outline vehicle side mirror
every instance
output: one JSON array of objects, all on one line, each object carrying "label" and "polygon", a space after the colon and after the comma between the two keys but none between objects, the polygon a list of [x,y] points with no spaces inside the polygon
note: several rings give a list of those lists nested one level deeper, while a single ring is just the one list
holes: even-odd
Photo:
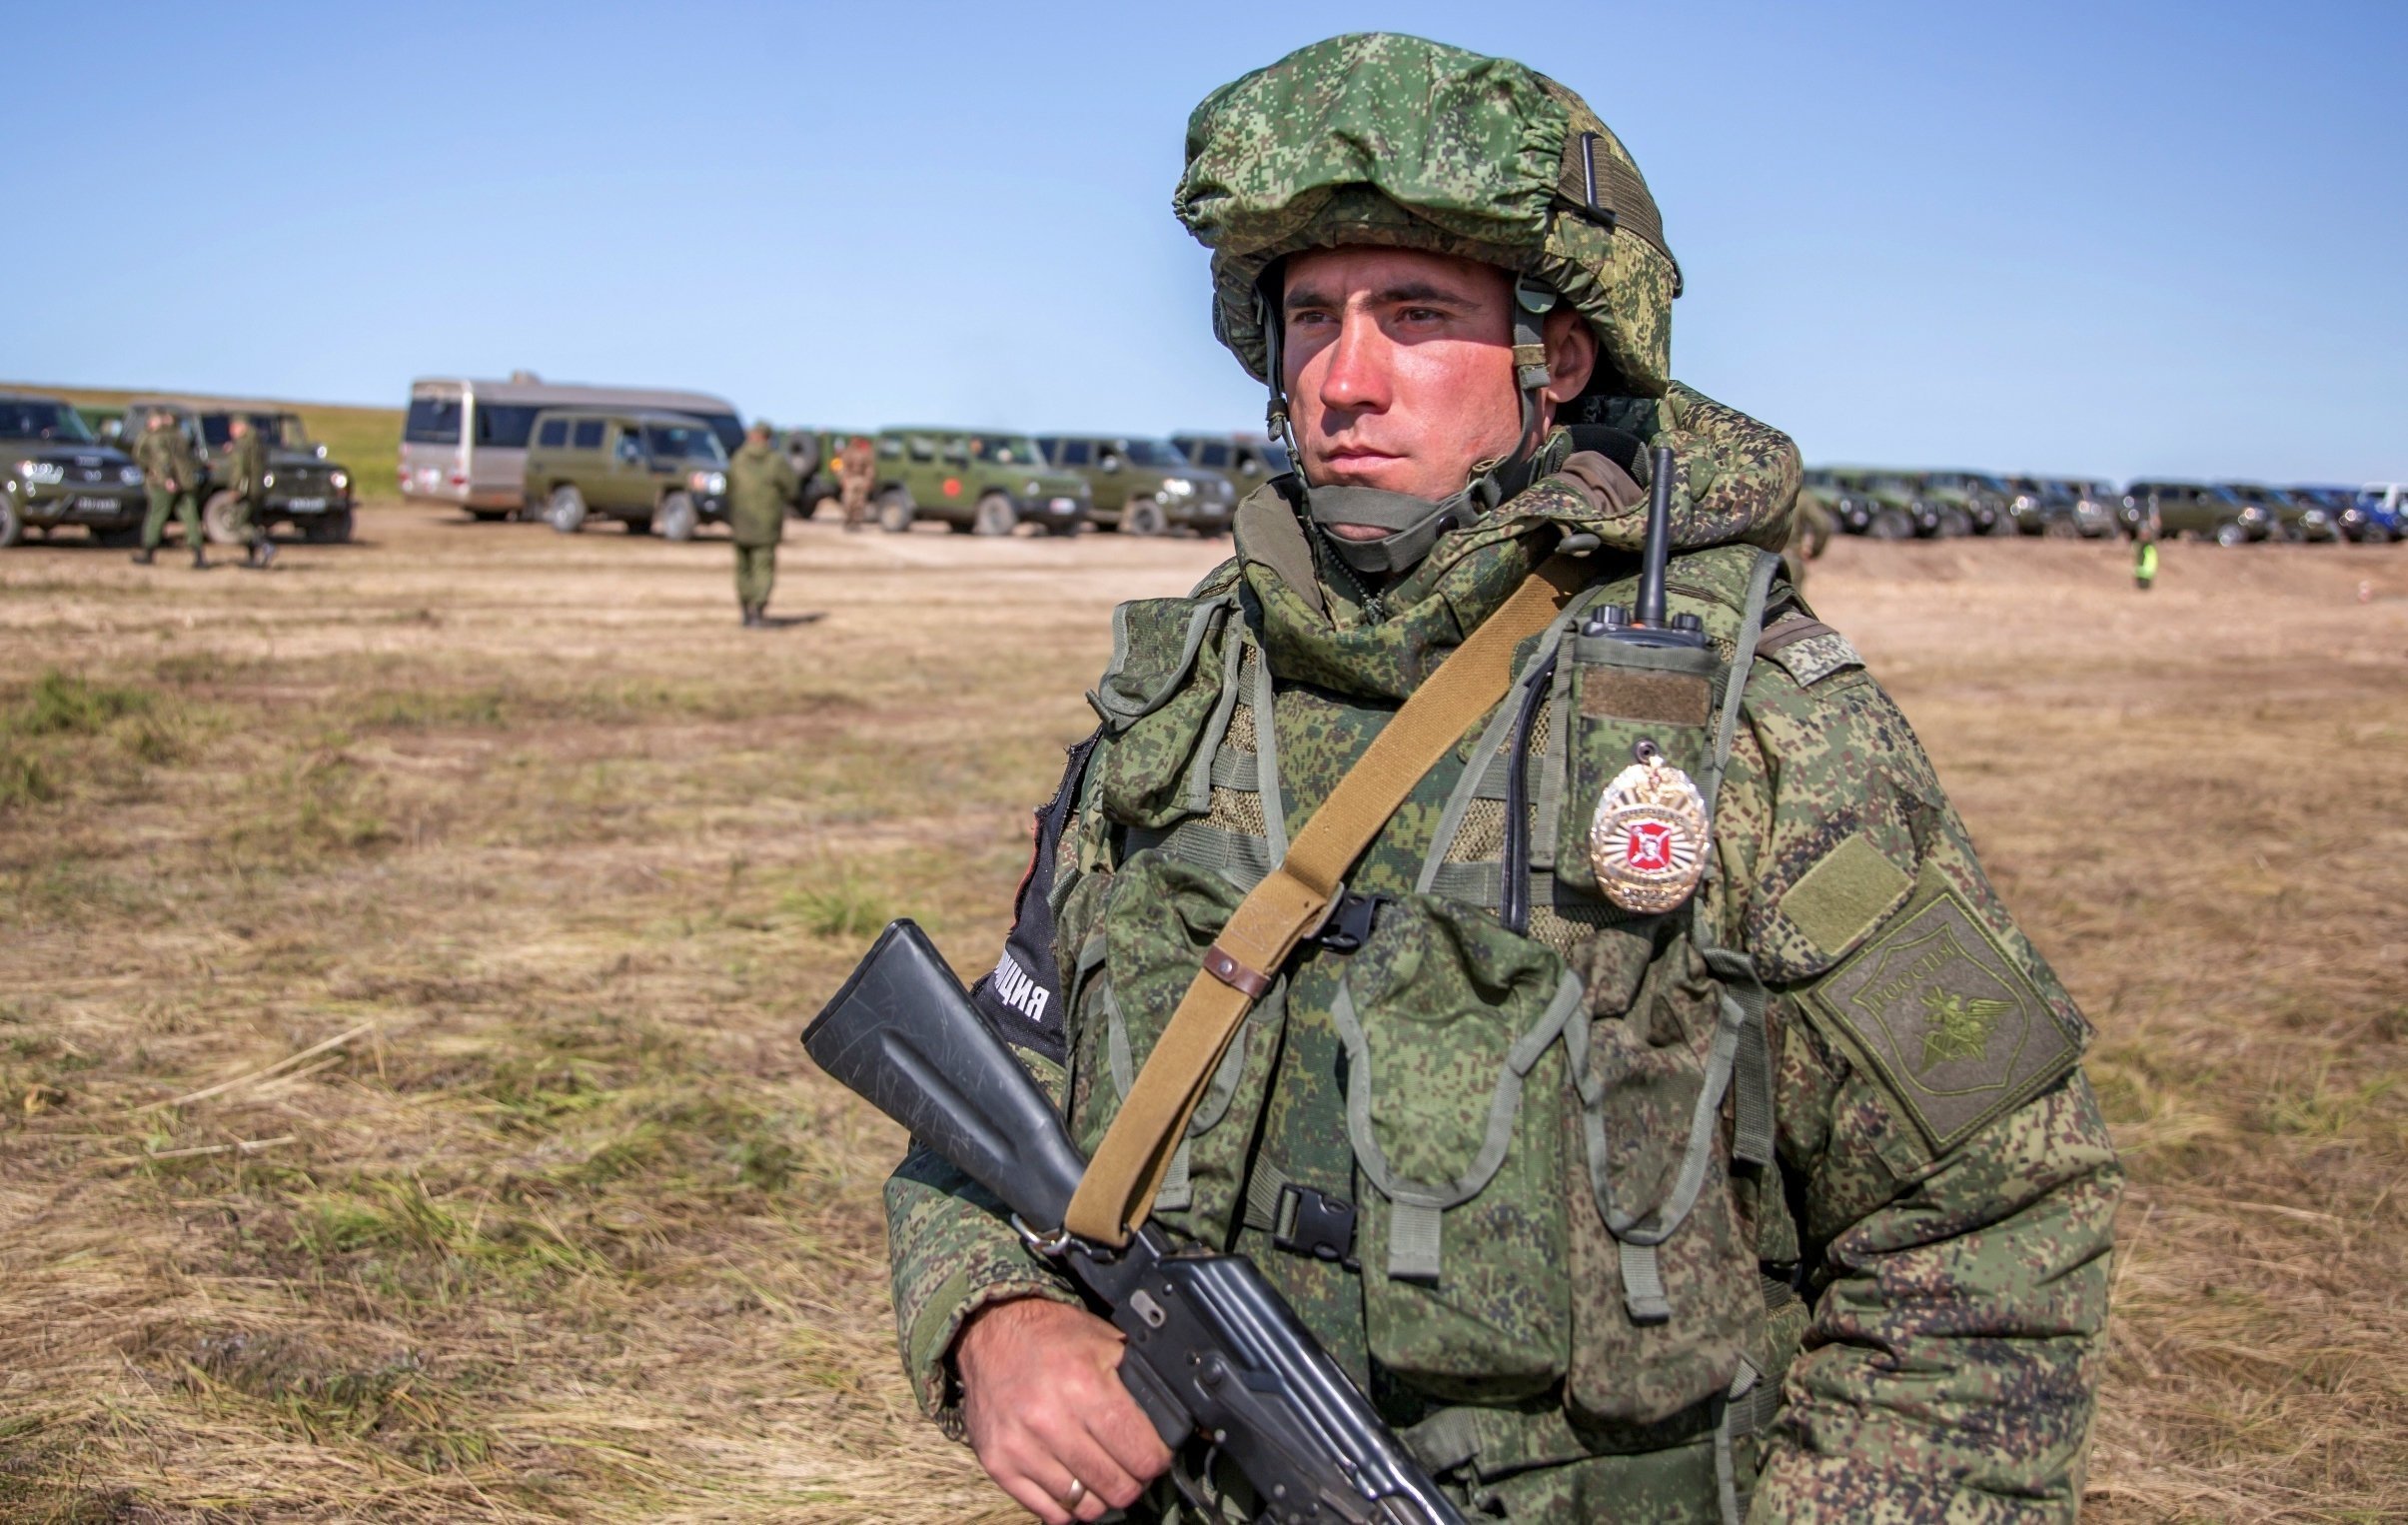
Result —
[{"label": "vehicle side mirror", "polygon": [[1098,466],[1101,471],[1108,474],[1114,474],[1120,472],[1123,468],[1122,459],[1115,455],[1105,455],[1099,461]]},{"label": "vehicle side mirror", "polygon": [[314,446],[314,455],[319,459],[323,460],[327,458],[328,452],[328,447],[322,443]]}]

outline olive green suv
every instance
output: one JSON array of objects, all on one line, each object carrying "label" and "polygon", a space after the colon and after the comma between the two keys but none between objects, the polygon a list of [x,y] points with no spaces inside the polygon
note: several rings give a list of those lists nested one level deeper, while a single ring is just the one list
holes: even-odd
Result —
[{"label": "olive green suv", "polygon": [[1140,437],[1080,435],[1050,435],[1037,438],[1054,467],[1085,478],[1094,495],[1093,517],[1099,528],[1139,535],[1161,535],[1174,528],[1187,528],[1209,538],[1228,531],[1239,495],[1232,480],[1220,472],[1194,465],[1171,442]]},{"label": "olive green suv", "polygon": [[356,497],[353,474],[345,466],[329,459],[325,447],[310,440],[300,417],[291,411],[138,397],[126,405],[120,431],[129,444],[138,440],[152,412],[166,412],[192,443],[207,472],[202,509],[205,532],[212,544],[235,544],[242,538],[234,523],[238,505],[231,490],[229,470],[235,418],[243,418],[268,446],[268,468],[263,480],[264,502],[252,522],[264,530],[279,524],[291,525],[313,544],[350,542],[355,528]]},{"label": "olive green suv", "polygon": [[1192,465],[1222,473],[1232,480],[1237,496],[1242,500],[1265,481],[1291,471],[1285,447],[1257,435],[1188,433],[1172,435],[1171,441]]},{"label": "olive green suv", "polygon": [[1988,474],[1960,471],[1934,471],[1919,474],[1915,479],[1939,521],[1938,535],[1947,536],[2004,534],[2012,530],[2011,506],[2016,495],[2002,479]]},{"label": "olive green suv", "polygon": [[1078,476],[1050,468],[1036,441],[1019,434],[921,426],[888,428],[876,436],[876,474],[871,503],[883,529],[899,534],[918,520],[936,520],[955,533],[1005,535],[1026,524],[1052,535],[1073,536],[1092,513],[1092,496]]},{"label": "olive green suv", "polygon": [[146,507],[142,472],[123,452],[95,440],[76,408],[56,398],[0,392],[0,547],[16,545],[31,530],[46,538],[59,526],[81,526],[101,545],[126,545],[138,538]]},{"label": "olive green suv", "polygon": [[1969,528],[1970,520],[1959,511],[1955,518],[1943,515],[1938,501],[1924,493],[1918,480],[1907,473],[1859,468],[1825,468],[1807,472],[1804,481],[1825,499],[1844,531],[1879,540],[1938,537],[1950,533],[1966,533],[1957,523]]},{"label": "olive green suv", "polygon": [[647,410],[567,407],[544,410],[532,423],[524,471],[525,498],[558,533],[575,534],[594,518],[616,520],[632,535],[656,533],[670,541],[689,541],[701,524],[725,522],[727,455],[709,423],[687,415]]},{"label": "olive green suv", "polygon": [[2267,505],[2246,499],[2227,486],[2175,481],[2141,481],[2130,484],[2123,499],[2127,522],[2136,525],[2152,507],[2156,512],[2161,537],[2205,539],[2226,547],[2267,539],[2279,529],[2276,515]]}]

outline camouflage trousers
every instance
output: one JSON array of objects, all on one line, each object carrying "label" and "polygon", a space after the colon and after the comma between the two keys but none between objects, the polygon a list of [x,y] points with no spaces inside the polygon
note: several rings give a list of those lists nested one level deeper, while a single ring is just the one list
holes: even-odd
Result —
[{"label": "camouflage trousers", "polygon": [[739,606],[749,609],[763,608],[768,603],[775,582],[777,546],[773,544],[757,547],[738,545],[735,549],[735,583]]},{"label": "camouflage trousers", "polygon": [[238,496],[231,500],[224,519],[224,526],[233,543],[255,548],[268,539],[268,533],[259,515],[264,505],[260,500]]},{"label": "camouflage trousers", "polygon": [[203,545],[204,535],[196,493],[190,490],[174,491],[155,485],[147,489],[148,508],[142,528],[140,544],[145,551],[156,551],[163,542],[168,519],[172,513],[182,528],[184,543],[188,548],[197,549]]},{"label": "camouflage trousers", "polygon": [[839,492],[844,526],[847,530],[857,529],[869,519],[869,484],[864,481],[844,484]]}]

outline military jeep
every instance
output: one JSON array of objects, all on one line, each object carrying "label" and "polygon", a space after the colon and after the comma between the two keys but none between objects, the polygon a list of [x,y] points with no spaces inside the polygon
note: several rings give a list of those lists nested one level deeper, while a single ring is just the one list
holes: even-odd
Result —
[{"label": "military jeep", "polygon": [[1184,433],[1171,436],[1171,442],[1194,466],[1222,473],[1231,479],[1238,498],[1242,500],[1271,477],[1288,473],[1291,469],[1285,446],[1262,437],[1239,434]]},{"label": "military jeep", "polygon": [[2266,505],[2245,499],[2228,487],[2180,481],[2160,480],[2130,483],[2123,498],[2124,520],[2135,531],[2153,506],[2161,536],[2167,539],[2194,538],[2229,547],[2267,539],[2277,531],[2276,515]]},{"label": "military jeep", "polygon": [[159,399],[135,399],[126,404],[122,428],[130,443],[139,439],[152,411],[167,412],[192,443],[207,472],[202,508],[204,531],[212,544],[229,545],[239,541],[234,519],[238,506],[231,489],[229,463],[233,446],[232,422],[240,416],[265,440],[268,450],[264,505],[253,514],[261,530],[287,523],[313,543],[348,543],[355,530],[356,495],[351,471],[327,458],[326,448],[310,440],[299,416],[289,411]]},{"label": "military jeep", "polygon": [[1050,435],[1037,438],[1054,468],[1082,476],[1093,491],[1093,518],[1099,528],[1139,535],[1162,535],[1174,528],[1189,528],[1208,538],[1228,531],[1238,496],[1233,480],[1217,471],[1197,466],[1168,441],[1126,436]]},{"label": "military jeep", "polygon": [[1936,471],[1917,474],[1920,496],[1930,504],[1939,522],[1939,536],[1990,535],[2012,532],[2011,507],[2015,494],[2002,479],[1986,474],[1962,471]]},{"label": "military jeep", "polygon": [[1074,536],[1092,512],[1092,496],[1080,477],[1051,468],[1037,442],[1021,434],[921,426],[884,429],[876,438],[876,473],[871,502],[882,529],[899,533],[921,519],[940,521],[954,533],[1003,536],[1026,524],[1050,535]]},{"label": "military jeep", "polygon": [[124,452],[95,440],[78,411],[61,399],[0,392],[0,548],[18,544],[29,531],[46,539],[60,526],[80,526],[102,545],[131,545],[138,539],[147,504],[142,472]]},{"label": "military jeep", "polygon": [[1827,468],[1808,474],[1812,484],[1847,532],[1882,541],[1935,537],[1948,532],[1940,510],[1909,473],[1859,468]]},{"label": "military jeep", "polygon": [[725,522],[728,458],[711,424],[693,416],[659,411],[602,407],[562,407],[539,412],[530,432],[523,478],[526,499],[559,534],[576,534],[595,518],[618,521],[630,535],[657,534],[669,541],[689,541],[702,524]]}]

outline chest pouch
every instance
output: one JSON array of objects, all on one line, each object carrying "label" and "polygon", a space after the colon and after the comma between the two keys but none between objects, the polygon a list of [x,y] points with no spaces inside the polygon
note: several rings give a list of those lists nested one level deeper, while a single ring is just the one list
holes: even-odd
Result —
[{"label": "chest pouch", "polygon": [[[1556,882],[1590,894],[1605,895],[1592,858],[1590,834],[1595,811],[1608,786],[1650,747],[1672,765],[1703,782],[1711,758],[1716,682],[1724,666],[1713,648],[1652,648],[1574,634],[1566,640],[1557,673],[1551,722],[1539,808],[1538,853],[1552,848]],[[1533,867],[1551,866],[1534,853]]]},{"label": "chest pouch", "polygon": [[[1243,894],[1225,875],[1172,858],[1158,849],[1134,853],[1116,873],[1072,968],[1068,1005],[1072,1070],[1070,1127],[1083,1152],[1092,1154],[1193,979],[1196,968]],[[1249,1148],[1276,1056],[1288,985],[1283,977],[1256,1003],[1217,1066],[1156,1198],[1156,1216],[1175,1232],[1218,1248],[1227,1247],[1242,1207]]]},{"label": "chest pouch", "polygon": [[1371,1355],[1406,1383],[1430,1395],[1456,1401],[1505,1401],[1546,1392],[1568,1369],[1572,1339],[1568,1204],[1576,1201],[1577,1177],[1566,1149],[1572,1094],[1562,1036],[1581,1006],[1581,983],[1548,946],[1504,929],[1485,911],[1416,893],[1384,910],[1370,939],[1350,957],[1330,1007],[1345,1051],[1346,1128],[1358,1167],[1366,1334]]},{"label": "chest pouch", "polygon": [[[1572,1411],[1593,1422],[1627,1426],[1657,1424],[1727,1391],[1759,1337],[1765,1314],[1753,1244],[1740,1219],[1731,1180],[1732,1146],[1722,1116],[1746,1023],[1745,1006],[1728,992],[1709,961],[1678,928],[1683,916],[1660,928],[1659,947],[1630,960],[1645,966],[1624,1010],[1574,1023],[1566,1033],[1578,1093],[1577,1132],[1595,1209],[1574,1213],[1571,1259],[1581,1333],[1565,1393]],[[1613,1001],[1592,975],[1591,1003]],[[1604,938],[1637,941],[1631,932],[1609,930]]]}]

